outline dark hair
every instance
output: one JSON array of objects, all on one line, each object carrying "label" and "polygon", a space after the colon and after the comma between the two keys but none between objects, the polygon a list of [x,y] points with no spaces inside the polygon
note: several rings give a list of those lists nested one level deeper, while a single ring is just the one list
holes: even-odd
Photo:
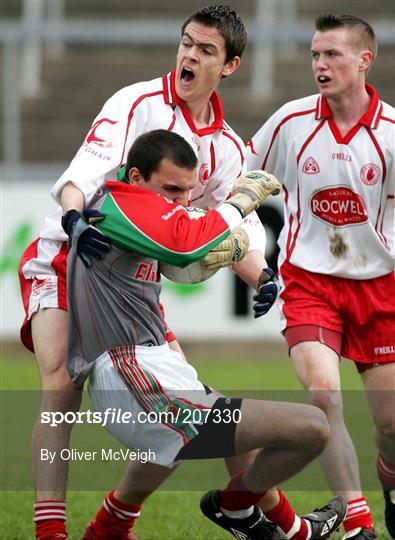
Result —
[{"label": "dark hair", "polygon": [[358,33],[359,39],[358,46],[362,49],[367,49],[371,51],[373,55],[373,60],[377,55],[377,49],[378,49],[376,36],[370,24],[360,18],[350,15],[343,15],[323,14],[316,18],[315,25],[317,31],[325,31],[340,28],[348,28],[354,30]]},{"label": "dark hair", "polygon": [[181,34],[183,35],[187,25],[193,21],[198,22],[208,27],[214,27],[221,33],[225,40],[226,54],[226,62],[228,62],[236,56],[241,57],[247,43],[247,35],[245,27],[241,19],[234,10],[227,6],[223,5],[210,5],[197,10],[189,16],[183,24]]},{"label": "dark hair", "polygon": [[131,167],[136,167],[147,182],[151,176],[159,167],[162,160],[166,158],[170,160],[177,166],[191,170],[197,168],[197,158],[192,148],[185,139],[178,134],[161,129],[157,129],[143,134],[136,139],[128,152],[125,174],[127,178]]}]

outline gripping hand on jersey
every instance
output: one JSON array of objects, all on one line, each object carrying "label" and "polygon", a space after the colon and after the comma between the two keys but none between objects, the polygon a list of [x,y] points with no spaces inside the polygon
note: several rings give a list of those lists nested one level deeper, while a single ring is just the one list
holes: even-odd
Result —
[{"label": "gripping hand on jersey", "polygon": [[278,281],[272,269],[266,268],[262,270],[259,278],[258,291],[253,297],[254,303],[253,307],[254,313],[254,318],[257,318],[267,313],[275,302],[279,290]]},{"label": "gripping hand on jersey", "polygon": [[275,176],[261,170],[256,170],[245,173],[238,178],[233,187],[231,196],[226,202],[238,208],[243,217],[245,217],[260,206],[269,195],[276,195],[280,193],[281,185]]},{"label": "gripping hand on jersey", "polygon": [[209,270],[213,270],[232,265],[237,262],[241,261],[244,257],[249,247],[249,239],[247,234],[243,228],[239,227],[234,229],[231,234],[208,253],[206,255],[203,259],[203,263]]},{"label": "gripping hand on jersey", "polygon": [[91,264],[89,256],[97,258],[103,257],[104,253],[109,251],[111,243],[111,239],[106,236],[92,225],[104,219],[104,215],[97,210],[91,209],[86,209],[81,213],[74,209],[67,212],[62,217],[62,227],[69,238],[69,245],[74,248],[85,266],[90,268]]}]

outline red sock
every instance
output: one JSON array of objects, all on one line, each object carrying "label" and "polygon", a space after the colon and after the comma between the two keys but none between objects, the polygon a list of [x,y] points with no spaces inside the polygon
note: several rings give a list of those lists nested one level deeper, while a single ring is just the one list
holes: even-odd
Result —
[{"label": "red sock", "polygon": [[377,459],[377,470],[379,478],[385,491],[391,491],[395,489],[395,464],[390,462],[379,452]]},{"label": "red sock", "polygon": [[233,476],[225,489],[219,492],[219,503],[221,507],[227,510],[234,511],[245,509],[257,504],[264,494],[264,492],[260,494],[256,494],[248,490],[247,489],[244,484],[243,479],[244,472],[240,472]]},{"label": "red sock", "polygon": [[120,531],[127,531],[132,528],[138,516],[139,518],[141,506],[125,504],[117,500],[114,495],[114,491],[111,491],[105,498],[102,506],[96,516],[95,523],[95,532],[104,533],[106,529],[112,529],[114,528]]},{"label": "red sock", "polygon": [[65,524],[66,518],[66,504],[64,500],[42,500],[35,503],[33,506],[35,512],[33,520],[36,526],[36,539],[41,540],[59,538],[59,540],[66,539],[67,535]]},{"label": "red sock", "polygon": [[350,500],[348,502],[347,512],[345,520],[343,521],[343,525],[346,532],[348,532],[359,527],[366,528],[370,530],[374,530],[374,526],[373,521],[368,504],[364,497],[361,497],[356,499]]},{"label": "red sock", "polygon": [[309,536],[309,528],[305,520],[296,515],[285,495],[281,490],[278,490],[280,498],[279,502],[275,508],[265,513],[265,516],[281,528],[289,540],[306,540]]}]

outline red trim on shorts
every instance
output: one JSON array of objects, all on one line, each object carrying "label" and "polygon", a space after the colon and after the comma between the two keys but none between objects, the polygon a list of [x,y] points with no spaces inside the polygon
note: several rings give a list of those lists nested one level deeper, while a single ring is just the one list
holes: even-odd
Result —
[{"label": "red trim on shorts", "polygon": [[285,337],[289,352],[291,348],[299,343],[309,341],[318,342],[329,347],[333,350],[340,356],[341,348],[342,334],[333,330],[332,330],[318,326],[310,325],[301,325],[288,328],[285,331]]},{"label": "red trim on shorts", "polygon": [[[26,263],[33,259],[38,257],[38,245],[42,238],[36,238],[27,248],[23,254],[21,260],[18,270],[22,300],[25,312],[25,318],[22,324],[20,332],[20,337],[21,341],[25,347],[34,353],[34,348],[31,330],[31,321],[29,317],[29,310],[30,300],[34,279],[27,279],[23,273],[23,268]],[[58,253],[50,263],[58,279],[57,285],[58,297],[58,308],[67,311],[67,284],[66,265],[68,250],[67,243],[64,241]]]},{"label": "red trim on shorts", "polygon": [[67,275],[66,266],[68,251],[67,243],[63,243],[61,248],[58,254],[54,258],[51,263],[51,267],[53,268],[58,278],[58,302],[59,308],[63,309],[67,311]]},{"label": "red trim on shorts", "polygon": [[391,361],[383,363],[375,362],[377,363],[370,363],[354,362],[355,365],[358,372],[359,373],[361,373],[373,368],[386,365],[393,363],[395,363],[395,359],[394,361]]},{"label": "red trim on shorts", "polygon": [[33,280],[26,279],[23,273],[23,267],[28,260],[37,257],[39,237],[30,244],[25,251],[22,256],[18,271],[22,299],[25,312],[25,318],[22,324],[20,332],[20,338],[24,346],[34,353],[34,350],[31,333],[31,324],[28,318],[28,313],[31,293],[33,284]]}]

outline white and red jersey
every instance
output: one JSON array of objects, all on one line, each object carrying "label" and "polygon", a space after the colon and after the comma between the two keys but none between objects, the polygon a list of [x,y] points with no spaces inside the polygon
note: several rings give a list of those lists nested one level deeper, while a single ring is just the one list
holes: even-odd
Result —
[{"label": "white and red jersey", "polygon": [[394,208],[395,174],[395,109],[380,100],[374,88],[366,84],[371,100],[369,109],[347,135],[342,136],[333,118],[327,99],[318,94],[288,103],[278,110],[255,135],[248,144],[247,160],[249,169],[264,169],[276,175],[283,184],[284,192],[285,224],[279,238],[280,254],[280,263],[285,259],[298,267],[314,272],[354,279],[370,279],[390,273],[394,268],[395,233]]},{"label": "white and red jersey", "polygon": [[[135,139],[143,133],[156,129],[165,129],[177,133],[190,143],[198,158],[198,181],[190,196],[190,205],[206,209],[215,207],[227,198],[236,179],[245,169],[245,147],[243,142],[224,120],[222,105],[218,95],[215,91],[210,98],[211,117],[209,126],[201,129],[197,128],[185,104],[177,95],[175,89],[175,70],[164,77],[131,85],[120,90],[107,101],[93,123],[90,130],[70,165],[57,182],[50,193],[59,204],[61,190],[67,182],[72,181],[84,195],[86,205],[88,205],[96,191],[108,180],[116,177],[117,169],[126,162],[128,152]],[[40,237],[66,241],[66,237],[60,225],[61,208],[47,218],[40,233]],[[252,227],[253,215],[245,226],[251,239],[250,248],[264,250],[265,236],[258,217]]]}]

